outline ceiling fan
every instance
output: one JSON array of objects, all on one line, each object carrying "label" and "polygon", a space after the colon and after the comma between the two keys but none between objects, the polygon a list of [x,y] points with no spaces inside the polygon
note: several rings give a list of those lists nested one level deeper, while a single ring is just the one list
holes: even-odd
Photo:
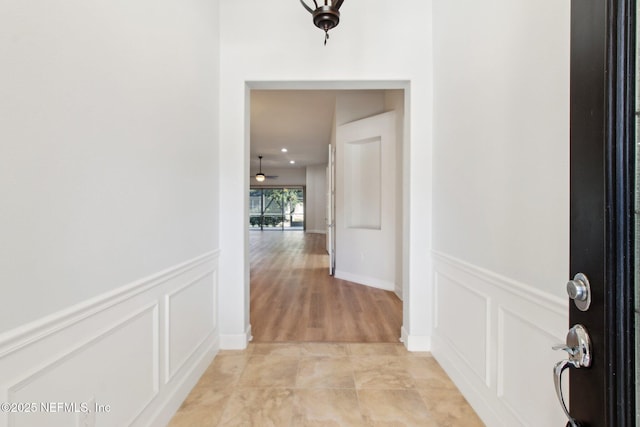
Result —
[{"label": "ceiling fan", "polygon": [[261,163],[263,156],[259,154],[259,158],[260,164],[259,171],[255,176],[256,181],[260,182],[260,183],[265,181],[267,179],[276,179],[279,177],[276,175],[265,175],[262,171],[261,167]]},{"label": "ceiling fan", "polygon": [[[278,178],[280,176],[276,175],[265,175],[265,179],[261,181],[258,181],[258,183],[262,183],[266,180],[273,180]],[[249,177],[251,178],[257,179],[254,175],[253,177]]]}]

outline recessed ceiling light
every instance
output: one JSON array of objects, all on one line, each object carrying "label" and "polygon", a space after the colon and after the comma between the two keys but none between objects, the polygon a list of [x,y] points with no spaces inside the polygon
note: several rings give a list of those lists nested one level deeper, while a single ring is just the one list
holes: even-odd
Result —
[{"label": "recessed ceiling light", "polygon": [[287,148],[283,148],[282,147],[281,152],[286,153],[288,151]]},{"label": "recessed ceiling light", "polygon": [[290,160],[289,163],[291,164],[295,164],[295,160]]}]

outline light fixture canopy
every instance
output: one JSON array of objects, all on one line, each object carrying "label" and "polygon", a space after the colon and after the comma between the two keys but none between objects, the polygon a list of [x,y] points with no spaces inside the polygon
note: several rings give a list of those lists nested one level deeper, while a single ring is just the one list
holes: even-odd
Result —
[{"label": "light fixture canopy", "polygon": [[261,167],[262,155],[257,156],[259,157],[260,164],[259,171],[255,176],[256,181],[260,182],[264,182],[266,178],[265,174],[262,173]]},{"label": "light fixture canopy", "polygon": [[301,4],[312,14],[314,25],[325,31],[325,38],[324,42],[325,46],[329,36],[328,31],[337,26],[340,20],[340,14],[339,10],[344,0],[319,0],[325,4],[318,5],[318,1],[312,0],[315,6],[315,10],[306,4],[305,0],[300,0]]}]

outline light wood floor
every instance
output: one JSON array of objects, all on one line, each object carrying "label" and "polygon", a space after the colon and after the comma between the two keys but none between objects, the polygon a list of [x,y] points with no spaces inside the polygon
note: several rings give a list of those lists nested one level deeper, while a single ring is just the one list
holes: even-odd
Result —
[{"label": "light wood floor", "polygon": [[394,293],[364,286],[337,279],[328,275],[328,256],[325,249],[325,235],[296,231],[250,231],[251,292],[250,315],[254,342],[380,342],[398,343],[402,320],[402,303]]}]

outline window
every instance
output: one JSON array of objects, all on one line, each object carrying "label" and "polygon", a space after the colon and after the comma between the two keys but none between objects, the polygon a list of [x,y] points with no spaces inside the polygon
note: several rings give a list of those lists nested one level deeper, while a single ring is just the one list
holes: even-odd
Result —
[{"label": "window", "polygon": [[304,230],[304,188],[296,187],[298,188],[251,188],[249,191],[249,225],[250,229],[263,231],[268,230]]}]

